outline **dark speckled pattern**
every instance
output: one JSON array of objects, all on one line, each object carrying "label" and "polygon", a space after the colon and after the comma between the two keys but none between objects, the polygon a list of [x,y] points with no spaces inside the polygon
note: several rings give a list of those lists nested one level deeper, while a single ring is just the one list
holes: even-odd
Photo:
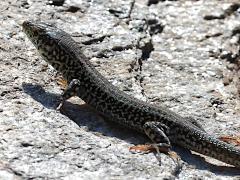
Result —
[{"label": "dark speckled pattern", "polygon": [[117,123],[136,130],[143,133],[147,134],[154,143],[159,143],[163,142],[169,144],[176,144],[186,148],[217,159],[240,168],[240,150],[207,134],[195,120],[182,117],[171,111],[163,107],[157,107],[131,97],[118,89],[110,83],[99,73],[82,53],[76,42],[65,32],[50,25],[43,23],[38,23],[30,21],[25,21],[23,24],[23,29],[24,31],[46,61],[54,67],[57,71],[61,72],[66,79],[70,82],[74,79],[78,80],[80,84],[75,89],[78,96],[93,107],[111,118],[111,120]]}]

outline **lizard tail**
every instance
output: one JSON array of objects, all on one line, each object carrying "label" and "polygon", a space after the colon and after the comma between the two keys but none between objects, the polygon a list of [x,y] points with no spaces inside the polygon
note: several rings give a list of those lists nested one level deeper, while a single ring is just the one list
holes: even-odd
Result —
[{"label": "lizard tail", "polygon": [[187,148],[204,155],[209,156],[216,159],[239,168],[240,168],[240,149],[239,149],[232,145],[219,140],[218,139],[213,137],[206,133],[199,130],[194,131],[196,132],[191,132],[186,129],[185,130],[185,136],[188,136],[187,137],[179,139],[178,143],[177,141],[176,143]]}]

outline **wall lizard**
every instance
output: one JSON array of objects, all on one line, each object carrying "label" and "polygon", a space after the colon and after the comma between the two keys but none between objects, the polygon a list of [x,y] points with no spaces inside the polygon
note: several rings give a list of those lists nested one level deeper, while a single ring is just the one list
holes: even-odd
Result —
[{"label": "wall lizard", "polygon": [[100,112],[109,117],[112,121],[147,135],[157,147],[165,147],[170,148],[172,144],[175,144],[199,153],[205,155],[209,156],[234,166],[240,168],[240,150],[233,146],[217,139],[205,132],[201,126],[196,120],[183,117],[164,107],[152,105],[131,97],[114,86],[95,69],[86,56],[82,53],[80,48],[70,35],[59,29],[46,23],[30,21],[25,21],[22,26],[24,31],[35,46],[43,58],[58,71],[62,73],[63,77],[70,83],[62,96],[63,102],[69,98],[76,95]]}]

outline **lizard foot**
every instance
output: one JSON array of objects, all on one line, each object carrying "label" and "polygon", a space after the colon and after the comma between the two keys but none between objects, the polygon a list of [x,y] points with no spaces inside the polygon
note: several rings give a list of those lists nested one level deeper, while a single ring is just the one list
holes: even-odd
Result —
[{"label": "lizard foot", "polygon": [[169,156],[174,162],[178,164],[178,166],[182,166],[178,163],[182,160],[181,159],[177,153],[173,151],[170,150],[170,146],[166,144],[163,143],[162,145],[158,144],[151,144],[139,145],[133,146],[129,148],[129,151],[133,153],[141,153],[145,154],[146,153],[157,152],[156,157],[158,160],[161,165],[161,159],[160,154],[163,153]]},{"label": "lizard foot", "polygon": [[236,146],[240,146],[240,136],[220,136],[218,139],[225,142]]},{"label": "lizard foot", "polygon": [[157,144],[147,144],[143,145],[139,145],[133,146],[129,148],[130,152],[136,153],[140,152],[145,153],[155,152],[157,151],[156,148],[157,146],[157,148],[159,151],[159,152],[163,153],[168,154],[169,151],[170,153],[169,148],[170,147],[162,146],[161,147]]}]

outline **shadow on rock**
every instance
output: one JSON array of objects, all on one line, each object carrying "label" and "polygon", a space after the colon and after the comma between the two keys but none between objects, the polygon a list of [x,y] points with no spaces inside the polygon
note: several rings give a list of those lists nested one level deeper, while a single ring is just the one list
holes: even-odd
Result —
[{"label": "shadow on rock", "polygon": [[47,92],[39,85],[35,85],[27,83],[23,83],[22,85],[23,89],[24,92],[29,95],[35,100],[38,102],[39,102],[45,107],[49,109],[55,109],[59,103],[60,102],[60,98],[61,96],[56,94]]},{"label": "shadow on rock", "polygon": [[[87,130],[102,134],[103,135],[114,137],[121,139],[133,144],[142,144],[147,142],[148,140],[144,135],[123,127],[114,122],[108,120],[108,118],[104,116],[97,111],[86,104],[77,104],[67,101],[61,106],[60,112],[76,123],[80,127],[86,127]],[[39,85],[27,84],[22,84],[23,89],[25,93],[29,94],[33,99],[40,103],[45,107],[49,109],[56,109],[59,104],[61,99],[61,95],[56,94],[47,92]]]},{"label": "shadow on rock", "polygon": [[142,144],[147,142],[148,140],[145,136],[135,131],[133,131],[118,124],[112,121],[107,117],[97,111],[90,106],[86,104],[76,104],[66,101],[61,108],[61,113],[65,115],[75,122],[78,126],[85,126],[89,129],[88,130],[101,133],[103,135],[112,137],[116,137],[119,139],[121,139],[133,144]]}]

